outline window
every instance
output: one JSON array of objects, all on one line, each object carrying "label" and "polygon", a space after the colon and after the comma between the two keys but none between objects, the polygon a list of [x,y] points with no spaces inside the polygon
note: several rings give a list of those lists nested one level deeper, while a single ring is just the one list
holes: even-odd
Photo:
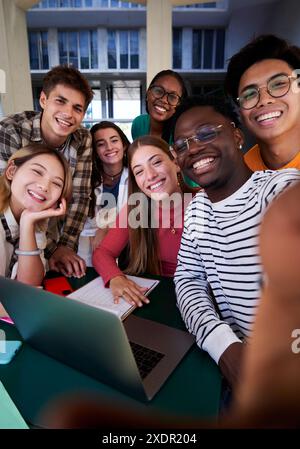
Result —
[{"label": "window", "polygon": [[213,47],[214,31],[212,30],[204,30],[204,42],[203,51],[204,49],[203,56],[203,66],[206,70],[207,69],[213,68]]},{"label": "window", "polygon": [[114,69],[117,68],[117,60],[116,41],[116,32],[114,31],[108,30],[108,68]]},{"label": "window", "polygon": [[192,52],[192,67],[195,69],[203,69],[207,70],[212,69],[224,69],[224,60],[225,38],[225,29],[220,29],[216,30],[210,29],[201,30],[193,29]]},{"label": "window", "polygon": [[120,31],[119,33],[120,47],[120,68],[124,69],[128,68],[128,58],[129,52],[128,31]]},{"label": "window", "polygon": [[48,45],[47,40],[48,36],[46,31],[29,31],[29,42],[30,62],[30,66],[31,70],[45,70],[49,69]]},{"label": "window", "polygon": [[192,49],[193,55],[192,53],[193,68],[198,69],[202,68],[201,67],[202,55],[202,30],[193,30],[193,36]]},{"label": "window", "polygon": [[139,68],[139,38],[138,31],[131,31],[130,34],[130,67],[133,68]]},{"label": "window", "polygon": [[31,10],[37,8],[41,9],[54,8],[91,8],[89,7],[98,8],[145,8],[145,6],[137,3],[131,2],[127,2],[119,0],[42,0],[36,5],[32,6]]},{"label": "window", "polygon": [[225,34],[224,30],[220,29],[221,30],[216,30],[216,44],[215,63],[215,68],[218,69],[223,69],[224,67],[224,62],[225,42]]},{"label": "window", "polygon": [[201,9],[206,8],[211,9],[215,9],[219,8],[220,9],[224,8],[224,0],[223,1],[213,2],[205,2],[201,3],[189,4],[181,6],[177,6],[173,8],[180,9],[188,9],[192,8],[193,9],[197,8]]},{"label": "window", "polygon": [[98,68],[97,39],[97,30],[83,30],[78,32],[76,31],[61,31],[58,33],[59,51],[60,64],[70,64],[79,69],[91,69]]},{"label": "window", "polygon": [[102,112],[101,93],[101,89],[100,82],[95,80],[89,82],[91,86],[94,94],[93,98],[86,111],[84,118],[84,126],[91,128],[92,125],[102,120]]},{"label": "window", "polygon": [[131,30],[129,31],[125,31],[108,30],[108,45],[107,49],[108,53],[108,69],[114,69],[118,68],[123,69],[132,69],[139,68],[139,36],[138,31]]},{"label": "window", "polygon": [[174,69],[178,69],[182,68],[182,29],[177,28],[173,28],[173,67]]},{"label": "window", "polygon": [[114,81],[109,87],[110,91],[110,95],[108,98],[111,103],[108,109],[109,117],[114,117],[114,119],[131,119],[131,120],[140,114],[140,82],[132,80],[128,80],[124,81]]}]

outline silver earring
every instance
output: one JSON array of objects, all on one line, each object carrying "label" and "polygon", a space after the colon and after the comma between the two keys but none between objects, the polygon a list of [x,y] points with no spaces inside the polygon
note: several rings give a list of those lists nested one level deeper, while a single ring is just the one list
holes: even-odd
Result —
[{"label": "silver earring", "polygon": [[241,145],[240,143],[239,148],[241,151],[243,147],[242,148],[242,144]]}]

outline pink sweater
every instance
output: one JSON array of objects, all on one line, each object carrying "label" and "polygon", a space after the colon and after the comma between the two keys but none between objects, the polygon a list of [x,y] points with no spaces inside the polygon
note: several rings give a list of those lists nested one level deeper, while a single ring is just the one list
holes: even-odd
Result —
[{"label": "pink sweater", "polygon": [[[102,278],[107,287],[111,279],[124,273],[118,267],[116,260],[129,241],[129,233],[127,228],[116,227],[111,229],[93,253],[93,265]],[[170,225],[166,228],[160,226],[157,230],[158,236],[159,253],[161,262],[163,276],[172,277],[175,271],[177,263],[177,257],[179,249],[183,227],[184,213],[184,209],[180,207],[176,209],[171,209],[171,216]],[[128,213],[123,209],[120,214]]]}]

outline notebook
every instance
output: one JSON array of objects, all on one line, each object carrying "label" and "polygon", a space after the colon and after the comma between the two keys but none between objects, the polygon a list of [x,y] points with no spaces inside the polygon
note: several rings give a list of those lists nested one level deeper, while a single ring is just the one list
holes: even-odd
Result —
[{"label": "notebook", "polygon": [[[123,320],[137,307],[130,304],[124,299],[120,299],[119,303],[114,303],[113,295],[110,288],[106,288],[101,277],[95,279],[84,286],[68,295],[68,297],[74,299],[91,306],[104,309],[116,314],[118,316]],[[156,287],[159,282],[158,280],[141,278],[134,276],[126,276],[130,279],[139,285],[139,286],[147,288],[146,296]]]},{"label": "notebook", "polygon": [[0,381],[0,429],[29,429],[26,423],[20,414],[17,408],[11,399],[4,387]]},{"label": "notebook", "polygon": [[[17,328],[24,341],[36,349],[104,383],[108,384],[133,397],[143,401],[151,400],[171,374],[195,341],[189,333],[155,322],[131,315],[123,322],[116,314],[64,297],[0,276],[0,298],[5,308],[14,321]],[[154,352],[155,364],[146,374],[140,371],[133,353],[135,345],[139,352],[147,349]],[[151,303],[145,306],[151,308]]]}]

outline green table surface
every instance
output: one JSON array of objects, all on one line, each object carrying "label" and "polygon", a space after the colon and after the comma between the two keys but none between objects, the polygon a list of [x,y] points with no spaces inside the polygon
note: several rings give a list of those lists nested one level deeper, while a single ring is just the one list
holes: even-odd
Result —
[{"label": "green table surface", "polygon": [[[94,397],[99,396],[99,400],[112,401],[117,406],[118,402],[126,407],[137,406],[141,408],[147,407],[152,413],[162,412],[173,416],[185,418],[190,416],[194,418],[216,418],[218,414],[221,385],[221,376],[218,368],[212,359],[204,352],[194,345],[151,402],[145,404],[139,403],[135,400],[111,387],[103,384],[92,378],[36,350],[24,343],[22,348],[9,365],[0,365],[0,378],[11,397],[24,418],[30,424],[39,426],[41,413],[54,400],[68,394],[75,396],[79,393],[85,393],[90,394]],[[159,284],[150,295],[150,304],[134,311],[137,316],[156,321],[181,329],[185,328],[176,305],[175,298],[174,285],[171,279],[163,278]],[[71,279],[70,282],[75,290],[97,276],[93,269],[88,269],[87,275],[81,279]],[[20,339],[17,329],[13,326],[0,321],[0,328],[5,331],[7,340]],[[81,323],[68,323],[68,325],[76,327]]]}]

